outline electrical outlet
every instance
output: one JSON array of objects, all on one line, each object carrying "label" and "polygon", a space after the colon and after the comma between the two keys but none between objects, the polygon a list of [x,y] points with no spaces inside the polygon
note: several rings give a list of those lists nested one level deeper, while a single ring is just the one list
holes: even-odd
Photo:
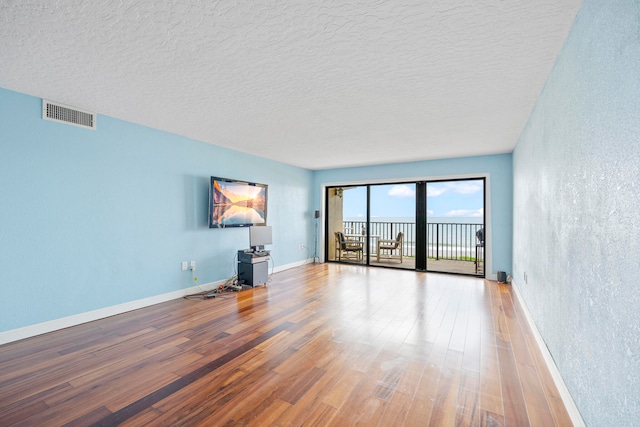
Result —
[{"label": "electrical outlet", "polygon": [[190,264],[190,268],[191,270],[195,270],[196,266],[196,265],[195,261],[191,261]]},{"label": "electrical outlet", "polygon": [[181,264],[181,267],[182,271],[186,271],[187,269],[187,261],[183,261]]}]

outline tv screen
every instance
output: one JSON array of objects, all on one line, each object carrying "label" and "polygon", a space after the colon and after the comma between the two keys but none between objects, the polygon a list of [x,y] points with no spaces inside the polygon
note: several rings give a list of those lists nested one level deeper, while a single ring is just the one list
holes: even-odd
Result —
[{"label": "tv screen", "polygon": [[257,225],[266,225],[267,215],[267,185],[215,177],[211,177],[209,196],[209,228],[239,227]]}]

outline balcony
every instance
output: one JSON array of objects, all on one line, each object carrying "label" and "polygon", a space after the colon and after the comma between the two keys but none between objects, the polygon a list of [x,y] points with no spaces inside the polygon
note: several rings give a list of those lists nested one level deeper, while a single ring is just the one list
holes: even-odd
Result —
[{"label": "balcony", "polygon": [[[471,223],[449,223],[436,222],[427,224],[427,270],[437,272],[448,272],[482,276],[484,272],[484,247],[478,245],[479,242],[475,233],[482,228],[483,224]],[[370,235],[369,244],[371,253],[370,260],[370,265],[389,266],[410,269],[415,269],[415,222],[381,222],[371,221],[370,226]],[[399,231],[404,233],[402,263],[397,259],[381,259],[379,263],[376,256],[377,239],[395,239]],[[365,235],[366,221],[343,221],[343,227],[346,235]],[[366,262],[366,256],[361,260],[355,260],[360,263]]]}]

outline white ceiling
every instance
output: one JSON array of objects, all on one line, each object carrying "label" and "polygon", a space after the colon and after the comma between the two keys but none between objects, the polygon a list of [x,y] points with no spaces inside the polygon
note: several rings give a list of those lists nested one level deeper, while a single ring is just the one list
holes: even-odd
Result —
[{"label": "white ceiling", "polygon": [[310,169],[318,169],[511,152],[565,40],[583,0],[354,0],[311,2],[307,0],[258,1],[191,0],[176,1],[71,0],[0,0],[0,87],[40,97],[203,141]]}]

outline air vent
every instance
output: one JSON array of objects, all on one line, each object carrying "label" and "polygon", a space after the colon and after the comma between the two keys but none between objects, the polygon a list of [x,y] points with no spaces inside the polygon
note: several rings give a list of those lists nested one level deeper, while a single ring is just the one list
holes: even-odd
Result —
[{"label": "air vent", "polygon": [[96,114],[91,112],[83,111],[76,108],[67,106],[49,101],[43,99],[43,119],[72,125],[95,130],[96,128]]}]

